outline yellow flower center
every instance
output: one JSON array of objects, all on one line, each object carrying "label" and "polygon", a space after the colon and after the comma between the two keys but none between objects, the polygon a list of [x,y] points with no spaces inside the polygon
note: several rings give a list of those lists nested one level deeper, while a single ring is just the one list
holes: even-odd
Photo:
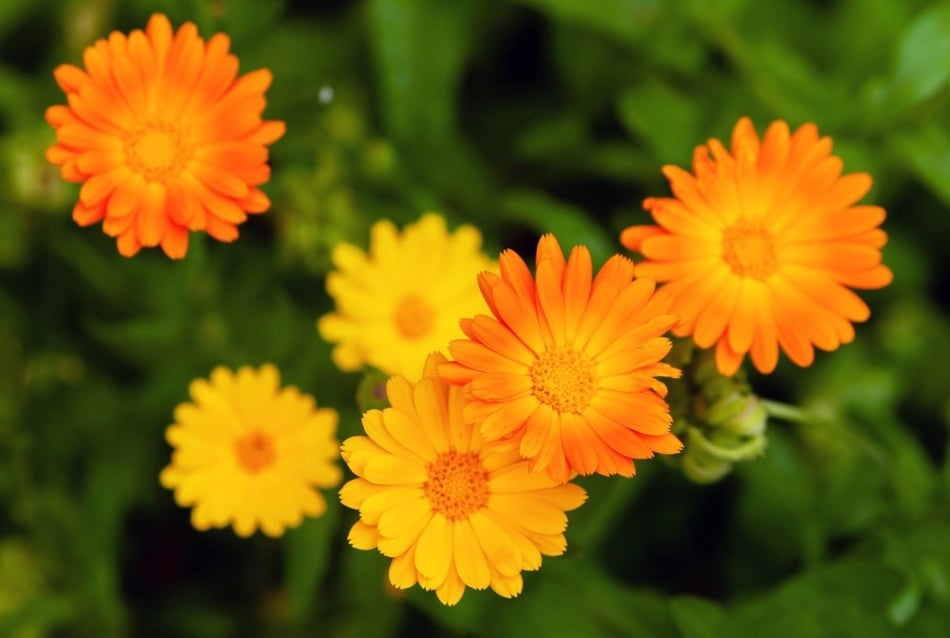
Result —
[{"label": "yellow flower center", "polygon": [[415,294],[406,294],[397,304],[393,319],[397,329],[406,339],[413,340],[418,339],[430,333],[433,327],[435,312],[433,308],[426,300]]},{"label": "yellow flower center", "polygon": [[441,513],[450,520],[464,519],[487,504],[489,494],[488,485],[488,475],[475,452],[461,453],[453,450],[440,455],[429,466],[429,479],[423,486],[424,493],[429,501],[433,511]]},{"label": "yellow flower center", "polygon": [[125,140],[125,149],[129,165],[135,171],[141,173],[148,181],[164,181],[181,172],[191,155],[191,149],[186,136],[180,128],[172,124],[158,122],[149,124],[127,133]]},{"label": "yellow flower center", "polygon": [[248,472],[253,474],[261,471],[272,465],[277,460],[272,438],[259,430],[255,430],[235,441],[235,451],[239,464]]},{"label": "yellow flower center", "polygon": [[766,279],[778,269],[778,261],[775,240],[771,233],[758,222],[748,220],[743,218],[724,230],[722,242],[723,258],[735,274],[745,277],[750,277],[761,280]]},{"label": "yellow flower center", "polygon": [[530,373],[533,393],[536,398],[559,412],[581,413],[588,404],[595,390],[595,378],[593,362],[585,355],[567,347],[562,347],[546,351],[539,356],[532,367]]}]

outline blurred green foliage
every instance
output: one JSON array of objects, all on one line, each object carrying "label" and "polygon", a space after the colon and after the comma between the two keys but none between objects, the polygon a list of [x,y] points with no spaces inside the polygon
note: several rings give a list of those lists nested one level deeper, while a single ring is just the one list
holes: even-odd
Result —
[{"label": "blurred green foliage", "polygon": [[[343,636],[625,636],[651,638],[943,636],[950,621],[950,472],[946,451],[950,418],[950,280],[950,2],[920,0],[498,0],[341,0],[313,3],[272,0],[3,0],[0,11],[0,636]],[[865,295],[875,312],[854,342],[802,371],[783,361],[775,375],[750,379],[758,394],[798,407],[769,425],[767,452],[717,485],[698,487],[662,461],[640,463],[635,480],[585,479],[590,501],[571,516],[568,553],[526,576],[523,596],[511,601],[471,590],[456,608],[442,608],[429,592],[389,590],[382,556],[348,549],[344,537],[355,515],[336,507],[277,541],[257,537],[242,542],[229,530],[198,534],[156,479],[169,454],[162,434],[190,381],[216,366],[275,362],[289,382],[341,411],[340,439],[360,429],[355,398],[360,377],[336,372],[312,322],[331,306],[323,287],[331,247],[341,240],[364,244],[369,223],[385,216],[402,224],[431,209],[482,228],[489,252],[509,245],[527,255],[541,231],[556,232],[563,244],[586,243],[599,262],[618,249],[617,230],[647,220],[639,201],[668,191],[659,169],[665,163],[688,164],[693,147],[709,137],[727,137],[736,118],[747,113],[762,130],[771,119],[817,123],[851,170],[871,171],[876,185],[868,199],[888,208],[886,261],[896,273],[893,286]],[[187,259],[175,264],[153,250],[126,261],[98,228],[80,229],[68,217],[76,193],[42,157],[54,134],[42,120],[45,107],[63,101],[50,73],[58,63],[79,61],[82,49],[111,30],[141,27],[154,10],[197,23],[203,35],[227,31],[244,70],[267,66],[274,74],[267,115],[287,122],[288,134],[272,148],[271,213],[248,221],[235,245],[219,245],[195,235]]]}]

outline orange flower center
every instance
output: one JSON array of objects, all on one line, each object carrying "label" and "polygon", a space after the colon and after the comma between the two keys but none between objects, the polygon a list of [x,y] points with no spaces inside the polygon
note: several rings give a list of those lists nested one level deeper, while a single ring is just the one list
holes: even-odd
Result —
[{"label": "orange flower center", "polygon": [[156,122],[147,124],[128,133],[125,138],[125,150],[129,165],[135,171],[141,173],[148,181],[164,181],[182,171],[191,155],[191,149],[186,136],[182,130],[175,125],[162,122]]},{"label": "orange flower center", "polygon": [[261,471],[272,465],[277,460],[272,438],[257,429],[250,433],[238,439],[235,443],[235,451],[239,464],[248,472],[253,474]]},{"label": "orange flower center", "polygon": [[539,356],[530,370],[533,394],[541,402],[549,405],[558,412],[580,413],[588,404],[595,390],[595,379],[593,363],[587,356],[570,348],[562,347],[546,351]]},{"label": "orange flower center", "polygon": [[453,450],[440,455],[429,466],[429,479],[423,486],[424,493],[434,511],[441,513],[450,520],[464,519],[486,505],[489,497],[488,475],[475,452],[461,453]]},{"label": "orange flower center", "polygon": [[414,294],[406,294],[397,304],[393,319],[397,329],[404,337],[410,340],[418,339],[430,333],[433,327],[435,311],[426,300]]},{"label": "orange flower center", "polygon": [[722,242],[723,258],[736,275],[764,280],[779,269],[775,240],[771,233],[758,222],[748,220],[743,218],[724,230]]}]

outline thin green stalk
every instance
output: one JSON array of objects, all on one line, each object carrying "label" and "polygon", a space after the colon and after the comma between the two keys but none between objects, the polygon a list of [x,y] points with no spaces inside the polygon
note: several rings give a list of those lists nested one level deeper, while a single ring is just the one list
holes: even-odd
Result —
[{"label": "thin green stalk", "polygon": [[766,409],[770,417],[780,419],[788,422],[830,430],[853,443],[873,461],[888,472],[892,470],[892,464],[888,462],[888,457],[875,442],[849,427],[838,421],[813,414],[796,406],[770,400],[763,399],[762,404]]}]

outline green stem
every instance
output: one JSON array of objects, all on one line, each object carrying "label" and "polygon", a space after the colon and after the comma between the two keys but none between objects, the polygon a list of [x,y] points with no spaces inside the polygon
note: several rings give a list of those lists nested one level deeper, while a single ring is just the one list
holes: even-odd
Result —
[{"label": "green stem", "polygon": [[837,421],[814,414],[792,405],[770,400],[762,399],[761,403],[766,409],[770,417],[780,419],[788,422],[830,430],[855,444],[860,449],[874,462],[890,473],[892,466],[888,461],[888,457],[875,442],[851,428]]}]

